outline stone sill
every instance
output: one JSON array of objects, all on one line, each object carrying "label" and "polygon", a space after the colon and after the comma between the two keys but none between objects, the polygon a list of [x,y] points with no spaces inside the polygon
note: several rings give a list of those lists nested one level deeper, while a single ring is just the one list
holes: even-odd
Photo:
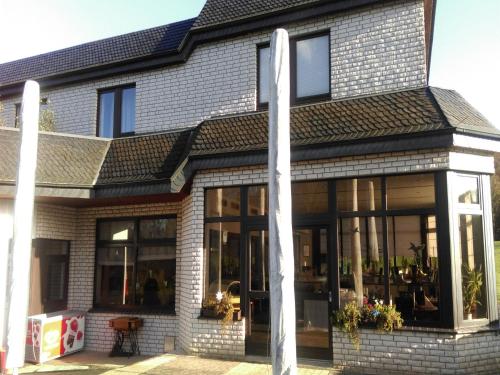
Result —
[{"label": "stone sill", "polygon": [[[490,332],[500,332],[500,323],[494,323],[490,324],[486,324],[469,327],[466,327],[454,329],[433,327],[415,326],[404,326],[398,329],[394,329],[394,332],[400,332],[402,333],[407,332],[426,333],[449,334],[455,335],[462,334],[472,334]],[[364,326],[360,326],[359,329],[361,331],[374,331],[381,334],[390,334],[390,332],[381,331],[377,331],[375,327]],[[335,327],[332,329],[340,331],[338,328]]]},{"label": "stone sill", "polygon": [[175,312],[158,309],[127,309],[111,308],[99,307],[95,307],[88,310],[88,314],[110,314],[133,315],[158,315],[170,317],[177,318],[177,316]]}]

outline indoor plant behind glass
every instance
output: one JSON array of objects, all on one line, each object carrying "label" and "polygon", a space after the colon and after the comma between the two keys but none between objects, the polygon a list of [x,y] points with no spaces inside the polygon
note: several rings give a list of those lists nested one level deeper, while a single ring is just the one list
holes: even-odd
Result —
[{"label": "indoor plant behind glass", "polygon": [[472,312],[476,309],[477,305],[481,305],[479,299],[481,295],[481,290],[483,283],[483,279],[482,266],[480,265],[477,270],[465,263],[463,265],[463,302],[464,314],[468,320],[472,320]]}]

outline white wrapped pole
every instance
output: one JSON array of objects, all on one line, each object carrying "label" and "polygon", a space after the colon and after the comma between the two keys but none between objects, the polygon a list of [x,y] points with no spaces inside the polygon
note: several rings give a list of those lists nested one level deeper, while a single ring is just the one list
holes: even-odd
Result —
[{"label": "white wrapped pole", "polygon": [[[379,260],[379,249],[377,233],[376,220],[374,216],[368,218],[369,242],[369,248],[370,260],[376,264],[378,264]],[[370,211],[375,211],[375,201],[374,184],[372,180],[368,181],[369,193],[369,207]],[[378,268],[374,271],[378,272]]]},{"label": "white wrapped pole", "polygon": [[271,326],[271,347],[273,375],[296,374],[295,302],[294,293],[294,263],[291,210],[289,115],[290,86],[289,77],[289,52],[288,33],[282,29],[278,29],[273,32],[271,43],[270,62],[269,142],[268,172],[269,176],[269,270],[270,294]]},{"label": "white wrapped pole", "polygon": [[27,81],[24,88],[21,111],[22,115],[21,138],[16,186],[16,197],[14,205],[14,212],[12,269],[8,292],[9,305],[7,335],[7,368],[14,369],[14,375],[18,369],[24,365],[28,307],[30,283],[30,275],[32,240],[32,231],[35,183],[35,175],[37,159],[39,104],[39,84],[33,81]]},{"label": "white wrapped pole", "polygon": [[6,302],[7,288],[8,263],[9,253],[9,244],[12,237],[13,216],[12,201],[8,200],[0,200],[0,349],[6,349],[7,306]]}]

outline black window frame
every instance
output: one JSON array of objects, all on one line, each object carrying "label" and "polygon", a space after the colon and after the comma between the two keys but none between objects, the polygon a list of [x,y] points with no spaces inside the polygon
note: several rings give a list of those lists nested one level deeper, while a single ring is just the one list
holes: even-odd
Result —
[{"label": "black window frame", "polygon": [[[93,308],[96,311],[109,311],[151,313],[159,313],[167,315],[175,315],[176,310],[177,290],[177,282],[174,286],[174,301],[172,306],[160,307],[162,306],[150,306],[138,305],[136,302],[136,292],[135,287],[131,288],[133,304],[121,305],[115,305],[101,304],[97,303],[97,280],[98,252],[100,247],[123,247],[124,245],[131,246],[134,259],[134,271],[132,276],[131,285],[135,286],[137,277],[137,266],[139,250],[140,246],[174,246],[176,253],[176,263],[175,267],[176,271],[175,279],[177,279],[177,235],[178,219],[176,214],[166,214],[164,215],[134,216],[130,217],[120,217],[100,218],[96,219],[96,226],[94,264]],[[153,219],[176,219],[176,238],[147,239],[140,239],[140,222],[143,220],[150,220]],[[108,222],[118,222],[121,221],[134,221],[134,234],[132,240],[99,240],[100,234],[99,228],[101,223]]]},{"label": "black window frame", "polygon": [[[329,28],[325,30],[317,31],[290,37],[289,40],[290,64],[290,104],[293,105],[307,104],[327,100],[331,98],[331,32]],[[316,38],[316,37],[327,36],[328,38],[328,72],[329,78],[328,93],[302,97],[297,97],[297,62],[296,45],[298,41]],[[260,90],[260,51],[261,49],[270,47],[270,42],[258,43],[256,47],[257,55],[257,71],[256,94],[257,110],[264,110],[268,108],[268,102],[261,103],[259,100]]]},{"label": "black window frame", "polygon": [[[122,132],[121,125],[122,127],[122,117],[121,119],[122,112],[123,94],[123,90],[133,88],[137,91],[135,82],[130,84],[122,85],[104,88],[97,90],[97,107],[96,130],[96,136],[100,137],[99,133],[101,128],[100,120],[101,106],[101,95],[107,93],[114,93],[113,121],[113,131],[112,138],[119,138],[131,136],[135,135],[135,131],[136,123],[134,118],[134,131],[130,132]],[[136,105],[136,102],[133,104]]]},{"label": "black window frame", "polygon": [[[328,257],[332,297],[331,304],[333,310],[338,310],[340,303],[339,290],[340,286],[339,263],[338,255],[340,250],[336,245],[338,237],[338,221],[343,218],[358,217],[380,217],[383,225],[383,245],[384,289],[385,303],[389,303],[390,277],[390,260],[388,244],[388,221],[391,216],[413,216],[432,215],[436,217],[436,238],[438,245],[439,277],[439,320],[433,321],[414,321],[405,323],[405,327],[417,327],[434,329],[445,328],[453,329],[458,327],[455,321],[456,314],[453,309],[458,304],[457,296],[452,295],[452,290],[455,283],[455,277],[452,273],[451,256],[453,249],[450,245],[450,226],[448,210],[448,191],[446,171],[418,171],[411,173],[401,173],[381,174],[362,176],[349,176],[314,180],[296,181],[291,182],[313,182],[326,181],[328,185],[328,211],[320,214],[292,214],[292,226],[311,225],[326,225],[328,229],[329,244]],[[387,209],[387,178],[393,176],[416,175],[429,174],[433,175],[435,205],[431,208]],[[248,188],[252,186],[265,186],[265,182],[245,185],[230,185],[209,187],[204,189],[204,196],[206,201],[206,190],[220,188],[240,188],[240,216],[207,217],[204,211],[204,223],[238,221],[240,225],[241,236],[240,241],[240,271],[242,316],[246,316],[248,309],[246,288],[248,284],[246,249],[247,228],[258,226],[267,229],[268,215],[250,216],[247,211],[248,203]],[[381,178],[381,186],[382,204],[381,209],[373,211],[341,212],[337,207],[337,181],[354,178]]]}]

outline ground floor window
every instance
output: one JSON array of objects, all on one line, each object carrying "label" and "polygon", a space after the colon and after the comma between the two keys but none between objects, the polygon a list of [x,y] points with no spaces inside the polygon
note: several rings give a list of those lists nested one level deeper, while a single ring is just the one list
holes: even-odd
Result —
[{"label": "ground floor window", "polygon": [[[482,197],[487,192],[480,186],[481,176],[467,176],[466,183],[457,183],[458,190],[455,204],[448,198],[452,193],[450,173],[440,172],[316,181],[292,182],[292,202],[297,332],[304,332],[297,342],[310,342],[310,332],[324,330],[326,326],[317,314],[320,310],[327,314],[353,300],[360,304],[381,302],[395,305],[407,325],[457,327],[462,320],[488,318],[487,255],[485,248]],[[205,194],[204,283],[205,296],[212,297],[219,292],[230,292],[247,317],[249,336],[257,337],[267,331],[269,290],[267,226],[268,201],[266,185],[207,189]],[[454,273],[452,263],[460,256],[460,270]],[[456,319],[454,307],[463,308],[464,315]],[[450,236],[456,229],[459,233],[450,244]]]},{"label": "ground floor window", "polygon": [[95,280],[95,307],[137,308],[160,309],[167,312],[173,312],[175,308],[176,243],[176,219],[174,215],[165,217],[120,219],[98,219],[97,228]]}]

